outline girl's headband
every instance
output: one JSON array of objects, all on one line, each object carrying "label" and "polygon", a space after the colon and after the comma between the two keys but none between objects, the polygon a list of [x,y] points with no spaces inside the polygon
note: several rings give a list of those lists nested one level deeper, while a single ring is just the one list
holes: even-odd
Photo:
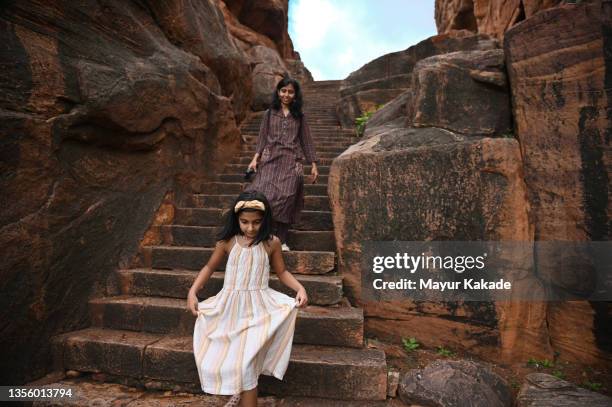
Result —
[{"label": "girl's headband", "polygon": [[237,212],[242,209],[246,209],[248,208],[253,209],[257,209],[265,212],[265,206],[263,202],[256,200],[245,201],[243,200],[244,201],[240,201],[235,205],[234,210],[234,212]]}]

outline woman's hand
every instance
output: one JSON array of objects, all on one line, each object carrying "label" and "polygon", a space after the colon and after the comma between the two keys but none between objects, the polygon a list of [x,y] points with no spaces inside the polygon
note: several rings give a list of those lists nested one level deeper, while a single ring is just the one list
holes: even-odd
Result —
[{"label": "woman's hand", "polygon": [[298,302],[296,306],[300,308],[307,305],[308,301],[308,297],[305,288],[302,286],[298,291],[296,297],[295,297]]},{"label": "woman's hand", "polygon": [[312,184],[315,184],[318,178],[319,174],[317,166],[314,162],[311,165],[311,170]]},{"label": "woman's hand", "polygon": [[198,316],[198,305],[199,301],[195,293],[195,291],[190,290],[188,294],[187,301],[187,306],[188,308],[194,316]]},{"label": "woman's hand", "polygon": [[247,169],[251,169],[255,172],[257,172],[258,158],[257,154],[256,154],[251,161],[248,166]]}]

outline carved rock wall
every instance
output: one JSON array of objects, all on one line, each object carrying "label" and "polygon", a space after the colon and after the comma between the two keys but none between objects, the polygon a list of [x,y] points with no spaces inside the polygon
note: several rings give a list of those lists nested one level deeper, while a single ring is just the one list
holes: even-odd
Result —
[{"label": "carved rock wall", "polygon": [[[286,33],[271,39],[252,29],[241,31],[226,20],[220,1],[108,2],[29,1],[9,2],[0,8],[0,41],[4,44],[0,56],[0,131],[2,135],[0,197],[3,210],[0,216],[0,242],[4,250],[0,268],[2,337],[0,341],[3,383],[20,384],[44,375],[50,366],[49,337],[58,333],[78,329],[88,325],[87,300],[104,294],[106,278],[115,268],[127,266],[161,204],[169,215],[168,195],[179,205],[238,149],[240,138],[237,122],[246,117],[253,99],[253,66],[235,33],[242,33],[275,54],[277,43]],[[288,42],[284,53],[295,59]]]}]

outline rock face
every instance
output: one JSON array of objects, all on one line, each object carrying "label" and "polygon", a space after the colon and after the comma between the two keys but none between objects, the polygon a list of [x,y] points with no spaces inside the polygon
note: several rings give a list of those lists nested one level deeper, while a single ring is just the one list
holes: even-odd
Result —
[{"label": "rock face", "polygon": [[[397,128],[374,135],[351,147],[333,161],[330,172],[329,191],[335,229],[339,271],[344,277],[345,288],[350,299],[365,309],[367,333],[396,342],[403,336],[418,336],[428,347],[446,343],[456,347],[467,347],[484,357],[497,358],[501,355],[509,359],[523,352],[550,357],[552,353],[546,344],[545,304],[535,303],[490,304],[486,306],[470,303],[460,307],[450,303],[416,303],[410,300],[384,301],[364,301],[361,296],[361,284],[363,241],[403,240],[408,241],[447,240],[467,241],[482,240],[531,240],[533,235],[528,216],[529,206],[522,172],[519,145],[515,139],[467,136],[437,128]],[[516,283],[541,287],[528,264],[518,278]],[[531,321],[523,325],[519,321]]]},{"label": "rock face", "polygon": [[[592,364],[610,364],[610,303],[567,302],[547,303],[508,302],[456,307],[447,303],[417,303],[408,300],[368,302],[361,297],[362,241],[410,240],[561,240],[580,241],[609,239],[610,187],[610,166],[609,61],[612,3],[568,5],[540,12],[506,32],[503,55],[498,49],[444,53],[420,59],[411,66],[411,82],[403,92],[371,117],[363,139],[332,162],[329,187],[339,255],[339,270],[344,276],[352,301],[365,307],[367,333],[399,343],[401,337],[416,336],[427,346],[447,345],[466,348],[492,360],[521,361],[534,357],[551,358],[555,350],[566,360]],[[554,274],[570,252],[545,260],[543,256],[531,256],[513,284],[542,293],[543,280],[572,292],[583,291],[592,276],[580,268],[571,276]],[[382,59],[353,74],[358,92],[370,91],[381,84],[390,85],[390,76],[375,69]],[[539,8],[533,3],[529,16]],[[508,131],[514,124],[514,135]]]},{"label": "rock face", "polygon": [[598,393],[581,388],[573,384],[550,375],[542,373],[532,373],[526,377],[526,381],[520,388],[516,403],[516,407],[555,407],[559,406],[576,407],[588,406],[593,407],[606,407],[612,405],[612,398],[606,396]]},{"label": "rock face", "polygon": [[512,132],[510,102],[505,71],[503,49],[484,51],[463,51],[444,54],[427,58],[418,62],[414,68],[411,88],[413,95],[409,108],[408,116],[414,127],[439,127],[465,134],[488,136],[507,134]]},{"label": "rock face", "polygon": [[429,38],[403,51],[387,54],[380,57],[368,63],[344,79],[341,91],[342,99],[336,110],[341,124],[345,127],[353,127],[355,118],[379,105],[383,105],[409,89],[411,85],[413,68],[418,61],[427,57],[454,51],[471,50],[490,50],[498,47],[496,41],[484,36],[473,35],[468,32],[461,32],[450,35],[445,34]]},{"label": "rock face", "polygon": [[[512,94],[515,125],[524,163],[527,191],[532,207],[532,216],[536,240],[604,241],[610,239],[610,216],[612,204],[609,198],[612,177],[609,141],[612,130],[612,119],[609,108],[612,85],[612,63],[609,58],[612,27],[612,3],[563,6],[541,12],[508,31],[504,43]],[[609,358],[612,351],[609,337],[610,307],[598,304],[550,303],[549,317],[552,344],[568,358],[593,363]],[[582,282],[591,279],[587,269],[572,281],[554,273],[563,255],[538,265],[540,277],[568,290],[582,290]]]},{"label": "rock face", "polygon": [[269,38],[276,44],[276,48],[282,58],[292,59],[296,57],[292,42],[288,34],[288,0],[262,0],[258,1],[232,0],[225,0],[225,2],[232,13],[240,22],[254,31],[262,34]]},{"label": "rock face", "polygon": [[287,68],[284,62],[274,50],[264,46],[258,45],[249,49],[248,52],[251,62],[254,66],[253,73],[253,99],[250,106],[256,111],[265,110],[269,105],[271,100],[271,96],[274,89],[279,80],[283,78],[283,74],[287,72]]},{"label": "rock face", "polygon": [[211,69],[220,82],[223,95],[231,98],[233,109],[238,121],[242,121],[246,114],[251,99],[250,72],[249,61],[243,52],[237,48],[228,32],[223,16],[212,1],[201,2],[188,0],[186,1],[172,1],[168,2],[148,1],[147,4],[152,13],[154,18],[166,37],[170,42],[183,50],[199,57],[202,62]]},{"label": "rock face", "polygon": [[478,33],[491,35],[501,39],[507,30],[522,21],[538,12],[555,6],[561,3],[561,0],[538,0],[534,1],[514,0],[435,0],[435,17],[438,33],[447,33],[456,30],[467,30]]},{"label": "rock face", "polygon": [[[0,58],[3,74],[0,78],[0,127],[3,133],[1,195],[3,209],[1,219],[3,255],[0,275],[2,282],[2,382],[17,384],[43,375],[49,367],[48,338],[54,334],[81,328],[87,319],[87,299],[103,294],[106,278],[116,267],[128,264],[163,199],[171,193],[178,205],[238,148],[240,137],[236,121],[245,116],[252,99],[251,61],[227,25],[219,3],[187,1],[146,2],[54,2],[24,1],[3,5],[0,11],[0,37],[4,45]],[[250,35],[275,48],[275,42],[249,28]]]},{"label": "rock face", "polygon": [[408,372],[401,380],[399,387],[399,396],[405,403],[432,406],[508,407],[512,406],[512,394],[504,380],[485,365],[463,360],[455,361],[448,361],[436,360],[423,369],[414,369]]},{"label": "rock face", "polygon": [[288,0],[263,0],[255,2],[251,2],[228,0],[229,1],[216,0],[217,4],[223,15],[235,42],[244,53],[252,69],[252,84],[245,84],[251,87],[252,96],[250,106],[252,110],[257,111],[265,110],[269,105],[274,88],[283,75],[288,74],[302,82],[313,81],[312,76],[299,59],[299,54],[293,50],[293,46],[287,32],[288,16]]}]

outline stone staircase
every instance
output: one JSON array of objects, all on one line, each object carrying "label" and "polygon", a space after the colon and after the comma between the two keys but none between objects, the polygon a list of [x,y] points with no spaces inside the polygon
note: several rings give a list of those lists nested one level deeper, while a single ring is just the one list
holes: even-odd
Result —
[{"label": "stone staircase", "polygon": [[[190,207],[176,208],[174,224],[161,227],[162,245],[143,247],[140,253],[142,268],[118,270],[114,276],[115,295],[90,301],[91,327],[57,336],[53,340],[55,366],[60,369],[103,373],[106,380],[153,389],[166,389],[201,393],[192,347],[192,335],[195,318],[186,308],[186,295],[198,272],[206,262],[215,244],[214,235],[222,213],[242,190],[244,171],[253,154],[262,113],[244,123],[242,130],[246,143],[237,157],[227,165],[214,182],[204,184],[200,194],[194,194]],[[380,350],[364,348],[363,309],[353,308],[343,296],[342,277],[335,272],[335,244],[331,214],[327,194],[327,182],[331,161],[354,141],[352,132],[344,131],[339,127],[334,112],[339,86],[338,80],[311,83],[304,90],[305,107],[318,155],[320,176],[318,183],[305,185],[305,209],[300,223],[290,230],[288,243],[292,251],[283,253],[287,267],[305,287],[309,296],[309,306],[299,309],[290,363],[283,381],[264,375],[260,376],[259,392],[281,396],[302,396],[349,400],[385,400],[387,387],[387,370],[384,353]],[[201,300],[218,292],[223,284],[223,271],[216,271],[199,295]],[[281,285],[275,274],[271,273],[270,286],[293,297],[296,293]],[[305,166],[305,174],[310,174],[310,166]]]}]

